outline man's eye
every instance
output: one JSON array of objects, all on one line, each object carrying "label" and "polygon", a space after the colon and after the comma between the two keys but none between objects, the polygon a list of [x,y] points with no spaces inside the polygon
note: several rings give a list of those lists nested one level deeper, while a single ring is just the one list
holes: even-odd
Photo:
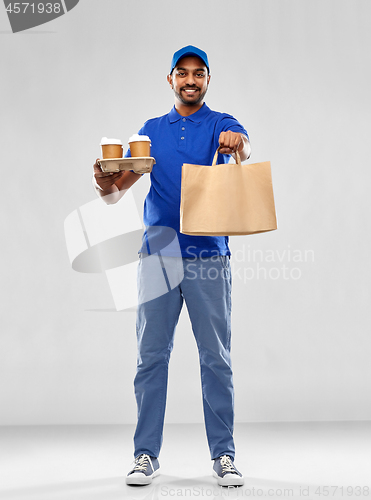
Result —
[{"label": "man's eye", "polygon": [[205,76],[204,73],[198,73],[196,76],[200,78],[204,77]]},{"label": "man's eye", "polygon": [[183,72],[178,72],[178,76],[185,76],[185,73]]}]

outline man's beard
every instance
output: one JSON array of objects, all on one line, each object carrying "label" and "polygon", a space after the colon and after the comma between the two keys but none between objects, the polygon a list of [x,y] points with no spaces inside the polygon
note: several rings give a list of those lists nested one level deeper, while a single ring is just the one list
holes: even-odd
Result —
[{"label": "man's beard", "polygon": [[[193,101],[189,101],[183,98],[180,92],[188,87],[183,87],[179,93],[174,90],[174,92],[176,96],[182,103],[183,104],[187,106],[192,106],[197,105],[201,102],[202,102],[207,92],[208,88],[208,86],[205,91],[200,93],[197,99]],[[189,87],[189,89],[196,88],[197,88],[198,91],[200,89],[197,87]]]}]

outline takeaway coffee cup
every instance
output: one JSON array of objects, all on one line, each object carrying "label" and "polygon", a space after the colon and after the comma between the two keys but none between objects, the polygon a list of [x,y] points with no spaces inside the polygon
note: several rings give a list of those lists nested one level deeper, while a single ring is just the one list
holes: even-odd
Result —
[{"label": "takeaway coffee cup", "polygon": [[129,138],[128,142],[130,147],[131,157],[150,157],[150,147],[151,145],[149,136],[135,134]]},{"label": "takeaway coffee cup", "polygon": [[123,156],[123,146],[121,140],[111,138],[103,137],[101,141],[102,157],[103,159],[118,158],[122,158]]}]

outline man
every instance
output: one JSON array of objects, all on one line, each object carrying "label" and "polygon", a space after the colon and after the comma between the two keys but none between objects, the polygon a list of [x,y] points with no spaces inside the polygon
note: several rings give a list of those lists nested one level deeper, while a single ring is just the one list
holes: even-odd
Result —
[{"label": "man", "polygon": [[[134,438],[135,450],[135,465],[126,478],[127,484],[149,484],[159,472],[158,457],[161,449],[166,397],[168,366],[176,326],[183,303],[186,302],[199,352],[201,372],[204,413],[207,437],[213,464],[213,474],[222,486],[243,485],[243,476],[234,466],[235,451],[233,437],[233,386],[230,353],[231,279],[229,257],[228,237],[189,236],[179,232],[181,170],[183,163],[211,165],[215,151],[219,148],[218,163],[226,163],[237,150],[242,161],[250,157],[250,145],[247,132],[233,116],[211,111],[204,102],[210,79],[208,58],[205,52],[193,46],[186,46],[174,54],[167,80],[174,93],[175,104],[170,113],[147,121],[138,133],[150,137],[152,146],[151,155],[157,160],[151,174],[151,186],[144,205],[144,222],[147,228],[140,253],[138,272],[139,295],[148,282],[148,256],[151,252],[148,243],[152,227],[161,233],[161,228],[171,228],[176,232],[180,247],[184,276],[180,284],[168,292],[150,301],[139,303],[137,314],[138,359],[137,372],[134,383],[138,409],[138,421]],[[111,174],[103,173],[96,162],[94,166],[96,188],[99,195],[104,196],[107,203],[114,203],[142,176],[130,171]]]}]

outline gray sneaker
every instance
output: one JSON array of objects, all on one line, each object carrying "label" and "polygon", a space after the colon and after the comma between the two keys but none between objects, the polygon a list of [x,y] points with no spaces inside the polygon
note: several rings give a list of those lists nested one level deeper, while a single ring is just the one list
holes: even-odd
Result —
[{"label": "gray sneaker", "polygon": [[242,486],[244,483],[244,479],[241,473],[236,469],[232,460],[228,455],[224,455],[214,460],[213,471],[213,476],[216,477],[220,486]]},{"label": "gray sneaker", "polygon": [[147,485],[151,483],[153,478],[159,475],[160,468],[158,459],[150,456],[146,454],[141,454],[135,459],[133,468],[128,474],[126,478],[126,484],[131,485]]}]

